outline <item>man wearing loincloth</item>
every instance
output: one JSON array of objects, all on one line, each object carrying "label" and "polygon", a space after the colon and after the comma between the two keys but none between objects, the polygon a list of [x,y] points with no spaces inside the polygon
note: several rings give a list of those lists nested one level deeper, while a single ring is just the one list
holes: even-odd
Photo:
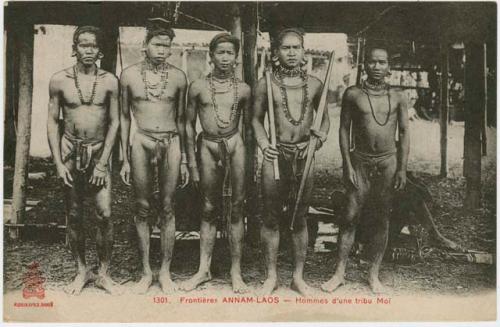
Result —
[{"label": "man wearing loincloth", "polygon": [[[373,235],[372,249],[374,254],[368,278],[369,285],[374,293],[381,293],[386,290],[379,280],[379,269],[387,245],[390,214],[393,202],[394,192],[404,189],[406,182],[406,172],[409,149],[409,132],[407,108],[405,97],[402,91],[390,88],[385,82],[385,78],[389,73],[389,58],[387,48],[383,46],[368,47],[365,65],[368,77],[361,86],[352,86],[345,91],[342,104],[339,140],[343,161],[344,177],[347,189],[347,204],[343,219],[340,222],[340,231],[338,249],[338,260],[334,276],[320,287],[330,293],[344,283],[344,274],[349,253],[354,241],[355,231],[368,196],[373,195],[375,206],[372,210],[375,222],[371,231]],[[353,146],[354,150],[350,151],[351,147],[350,136],[352,123]],[[399,139],[397,146],[395,132],[398,131]]]},{"label": "man wearing loincloth", "polygon": [[[307,150],[311,133],[319,137],[318,148],[324,143],[330,125],[327,111],[323,116],[320,131],[312,130],[314,112],[318,106],[323,84],[315,77],[306,74],[301,68],[304,63],[304,38],[302,30],[291,28],[278,33],[276,50],[272,59],[275,67],[272,79],[272,89],[277,135],[277,148],[271,146],[264,127],[264,120],[268,105],[266,82],[264,78],[259,81],[256,89],[254,107],[254,116],[252,122],[257,142],[264,155],[262,170],[262,188],[264,203],[264,209],[261,236],[264,246],[267,277],[260,292],[263,295],[271,294],[278,286],[276,266],[278,252],[280,219],[284,218],[289,226],[306,158]],[[307,249],[308,237],[306,222],[309,204],[312,194],[314,169],[311,168],[293,228],[292,236],[294,261],[295,265],[291,287],[302,295],[309,295],[310,289],[303,279],[303,271]],[[280,174],[280,181],[275,180],[273,161],[278,158]],[[283,211],[284,204],[287,210],[285,215]]]},{"label": "man wearing loincloth", "polygon": [[[119,106],[118,101],[119,87],[117,78],[112,74],[97,67],[96,61],[104,56],[100,50],[102,38],[99,28],[91,26],[83,26],[76,29],[73,36],[73,55],[77,60],[76,64],[53,75],[49,85],[49,103],[47,129],[49,142],[58,176],[64,182],[67,225],[70,248],[76,260],[78,272],[74,280],[65,290],[71,294],[79,294],[89,281],[94,280],[95,285],[113,294],[117,289],[108,272],[113,244],[113,225],[111,217],[111,176],[110,157],[119,126]],[[99,266],[97,276],[87,267],[85,256],[85,236],[83,214],[83,200],[86,194],[91,194],[96,203],[95,220],[97,227],[96,240]],[[59,121],[61,108],[63,115],[63,123]]]},{"label": "man wearing loincloth", "polygon": [[[200,183],[203,203],[203,212],[200,230],[200,262],[198,272],[181,286],[188,291],[211,279],[210,267],[217,229],[217,218],[221,216],[227,227],[229,239],[231,259],[231,277],[233,292],[238,293],[246,293],[248,289],[242,278],[240,266],[242,253],[244,229],[243,216],[245,169],[245,148],[242,137],[240,119],[243,111],[247,111],[250,105],[251,93],[250,87],[235,76],[235,69],[240,43],[237,38],[226,33],[222,33],[215,36],[209,44],[210,57],[214,67],[212,72],[206,77],[195,81],[191,84],[188,94],[188,103],[186,115],[186,130],[188,138],[188,154],[193,182]],[[203,131],[198,135],[196,156],[195,152],[195,124],[198,115]],[[198,172],[197,162],[201,164]],[[220,206],[223,210],[216,210]],[[222,211],[222,215],[217,214]]]},{"label": "man wearing loincloth", "polygon": [[[138,242],[143,268],[142,278],[135,286],[136,293],[145,293],[152,283],[153,275],[149,262],[150,234],[153,225],[159,225],[160,231],[162,257],[158,280],[164,293],[172,293],[176,288],[176,284],[171,280],[170,269],[175,238],[175,218],[172,201],[180,174],[183,188],[188,182],[189,177],[185,147],[185,128],[184,109],[187,80],[184,72],[166,62],[170,54],[170,49],[174,34],[167,21],[158,18],[149,20],[144,45],[145,56],[144,60],[125,69],[121,75],[121,96],[122,102],[121,129],[121,138],[124,160],[120,174],[124,182],[129,185],[131,176],[135,195],[135,208],[134,219],[138,236]],[[150,200],[154,189],[154,166],[157,166],[161,208],[156,222],[149,221],[153,205]],[[131,109],[138,129],[135,134],[129,152],[129,140],[131,117]]]}]

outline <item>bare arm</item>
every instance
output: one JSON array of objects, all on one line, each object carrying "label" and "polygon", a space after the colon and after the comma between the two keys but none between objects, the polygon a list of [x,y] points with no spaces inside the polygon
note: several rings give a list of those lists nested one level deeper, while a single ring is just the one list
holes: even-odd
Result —
[{"label": "bare arm", "polygon": [[189,171],[187,166],[188,160],[186,154],[186,136],[185,113],[186,98],[187,80],[186,76],[183,71],[179,71],[180,75],[180,81],[178,90],[177,107],[176,124],[180,139],[181,157],[181,164],[180,168],[181,180],[181,187],[185,187],[189,181]]},{"label": "bare arm", "polygon": [[52,154],[54,163],[58,166],[63,164],[61,156],[60,145],[61,137],[59,129],[59,119],[60,105],[59,84],[57,80],[53,77],[49,84],[49,101],[48,112],[47,129],[47,133],[49,144]]},{"label": "bare arm", "polygon": [[123,72],[121,76],[120,83],[121,115],[119,116],[120,124],[120,130],[121,144],[123,156],[123,163],[129,163],[129,150],[130,146],[129,142],[131,118],[130,115],[129,90],[128,82],[126,72]]},{"label": "bare arm", "polygon": [[188,89],[187,103],[185,119],[186,121],[186,128],[185,126],[187,141],[187,153],[189,165],[190,168],[194,168],[197,166],[195,152],[195,142],[196,132],[195,128],[197,115],[197,105],[198,93],[195,86],[193,81],[190,85]]},{"label": "bare arm", "polygon": [[258,83],[256,88],[253,109],[252,125],[257,143],[261,150],[266,149],[270,144],[269,139],[264,127],[264,121],[267,108],[267,97],[266,82],[264,77]]},{"label": "bare arm", "polygon": [[407,102],[405,96],[400,94],[399,98],[398,113],[398,125],[399,135],[397,172],[396,172],[394,188],[397,190],[401,190],[405,188],[406,184],[406,174],[409,151],[410,136],[409,133],[409,124],[407,108]]},{"label": "bare arm", "polygon": [[129,138],[130,134],[130,127],[131,123],[130,110],[129,94],[130,90],[128,82],[128,75],[127,71],[123,71],[121,75],[120,82],[120,95],[121,105],[120,103],[121,114],[119,115],[121,144],[123,157],[123,162],[121,170],[120,175],[123,181],[126,185],[130,185],[130,169],[129,156],[130,142]]},{"label": "bare arm", "polygon": [[243,84],[245,88],[245,98],[244,96],[241,112],[240,118],[239,122],[238,127],[240,134],[241,135],[243,136],[245,120],[245,117],[249,117],[250,113],[251,114],[250,110],[251,104],[251,92],[250,88],[247,84]]},{"label": "bare arm", "polygon": [[110,76],[108,83],[110,84],[109,99],[109,124],[104,144],[103,152],[99,161],[100,165],[106,166],[109,160],[116,138],[118,130],[120,125],[119,102],[118,98],[119,96],[119,88],[118,81],[115,76]]},{"label": "bare arm", "polygon": [[352,164],[350,158],[350,132],[352,117],[352,112],[350,95],[350,91],[351,90],[347,89],[344,94],[342,104],[340,117],[339,140],[339,144],[343,161],[344,167],[348,167],[352,168]]},{"label": "bare arm", "polygon": [[187,83],[187,79],[183,72],[179,70],[180,74],[178,91],[177,104],[176,124],[180,139],[180,145],[182,153],[186,153],[186,136],[185,115],[186,93]]},{"label": "bare arm", "polygon": [[409,123],[406,98],[401,95],[398,110],[398,123],[399,137],[398,160],[398,171],[402,171],[406,172],[407,168],[407,164],[409,155],[410,139],[409,127]]},{"label": "bare arm", "polygon": [[72,177],[70,172],[64,164],[62,159],[60,146],[61,142],[61,137],[59,129],[59,114],[61,103],[59,82],[56,77],[53,77],[49,84],[49,101],[47,125],[47,134],[50,148],[52,152],[53,159],[57,169],[58,177],[62,179],[66,186],[72,187]]}]

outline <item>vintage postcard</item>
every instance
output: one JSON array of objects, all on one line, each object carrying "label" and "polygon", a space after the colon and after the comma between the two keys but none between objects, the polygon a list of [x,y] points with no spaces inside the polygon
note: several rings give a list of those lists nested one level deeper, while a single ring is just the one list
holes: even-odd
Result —
[{"label": "vintage postcard", "polygon": [[496,146],[497,2],[192,2],[132,2],[10,1],[4,3],[3,320],[7,322],[475,322],[497,320]]}]

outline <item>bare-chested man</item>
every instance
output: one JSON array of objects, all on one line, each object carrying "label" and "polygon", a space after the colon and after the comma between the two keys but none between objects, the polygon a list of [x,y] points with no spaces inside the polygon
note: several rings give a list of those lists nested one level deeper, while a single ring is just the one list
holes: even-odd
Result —
[{"label": "bare-chested man", "polygon": [[[110,157],[119,126],[119,112],[118,99],[119,87],[117,78],[112,74],[97,67],[96,61],[102,57],[100,50],[102,38],[98,28],[84,25],[76,30],[73,37],[73,55],[77,60],[76,64],[53,75],[50,81],[49,91],[50,95],[47,126],[49,143],[57,169],[58,177],[65,183],[65,197],[67,217],[67,225],[71,250],[77,262],[78,273],[75,279],[65,290],[71,294],[79,294],[89,281],[94,280],[95,285],[111,293],[117,290],[108,273],[113,243],[113,224],[111,218],[111,186]],[[90,193],[96,202],[95,222],[97,229],[96,241],[99,265],[97,277],[87,266],[85,259],[85,236],[83,214],[83,197]],[[64,116],[63,129],[59,125],[59,116],[61,108]]]},{"label": "bare-chested man", "polygon": [[[320,131],[312,130],[314,111],[318,106],[322,88],[321,81],[304,73],[301,69],[304,59],[303,33],[297,29],[285,29],[277,37],[278,46],[273,60],[277,65],[272,80],[273,97],[277,135],[277,149],[271,146],[264,128],[264,119],[267,108],[267,95],[266,82],[264,78],[258,82],[254,105],[254,116],[252,122],[258,144],[264,155],[262,170],[262,187],[264,202],[263,224],[261,230],[261,237],[264,243],[267,278],[260,291],[261,295],[269,295],[278,285],[276,268],[279,240],[279,230],[280,220],[283,214],[283,204],[287,206],[286,221],[289,226],[305,162],[310,136],[312,132],[320,138],[319,147],[325,141],[329,128],[329,120],[327,111],[323,116]],[[291,287],[302,295],[309,295],[310,289],[303,279],[303,269],[307,250],[308,238],[306,221],[309,203],[312,195],[314,169],[311,168],[293,229],[292,236],[295,267]],[[280,181],[275,181],[273,161],[277,157],[279,162]]]},{"label": "bare-chested man", "polygon": [[[250,106],[251,91],[248,85],[236,78],[234,69],[240,46],[239,39],[226,33],[222,33],[215,36],[210,43],[209,50],[214,69],[206,78],[197,80],[191,84],[188,94],[188,103],[186,117],[187,123],[186,130],[188,138],[188,154],[193,182],[197,183],[201,181],[201,192],[203,199],[203,213],[200,231],[200,263],[198,272],[181,286],[188,291],[211,279],[210,268],[217,227],[218,207],[222,207],[222,218],[228,229],[231,258],[231,276],[233,292],[246,293],[248,289],[242,278],[240,267],[244,235],[243,214],[245,167],[245,148],[239,127],[241,113]],[[195,156],[195,125],[197,116],[199,116],[203,131],[199,135],[197,152],[198,160]],[[200,162],[201,180],[196,162]],[[222,198],[222,206],[219,205]]]},{"label": "bare-chested man", "polygon": [[[340,234],[338,248],[338,260],[334,276],[321,286],[324,291],[331,292],[344,283],[344,274],[349,253],[354,241],[356,225],[369,195],[374,195],[377,207],[372,209],[377,220],[374,225],[372,246],[374,255],[368,278],[369,285],[374,293],[381,293],[386,290],[379,280],[379,270],[387,244],[390,213],[392,206],[394,191],[404,189],[406,182],[406,172],[409,150],[409,132],[407,108],[405,97],[401,91],[390,88],[384,81],[389,72],[389,60],[387,48],[380,46],[370,47],[365,60],[365,65],[368,77],[361,87],[354,86],[347,89],[343,97],[339,137],[348,200],[344,219],[340,223]],[[350,140],[351,122],[353,139],[354,151],[350,151],[351,145]],[[399,142],[396,146],[396,130],[399,130]]]},{"label": "bare-chested man", "polygon": [[[176,290],[176,284],[171,280],[170,269],[175,238],[175,218],[172,202],[180,173],[183,188],[187,183],[189,176],[187,165],[187,157],[184,150],[185,140],[185,127],[184,110],[187,81],[185,74],[180,70],[167,62],[174,33],[165,20],[153,19],[148,22],[145,44],[145,60],[125,69],[121,76],[121,98],[122,102],[121,129],[121,137],[124,160],[121,172],[122,179],[128,186],[131,176],[135,192],[136,208],[134,219],[136,226],[143,269],[142,279],[134,286],[137,293],[145,293],[152,283],[153,275],[149,262],[150,232],[153,224],[158,224],[160,228],[162,258],[158,279],[164,293],[171,293]],[[153,223],[148,221],[152,205],[150,201],[154,186],[154,165],[158,166],[158,176],[161,205],[158,221]],[[137,127],[129,155],[130,110],[132,110]]]}]

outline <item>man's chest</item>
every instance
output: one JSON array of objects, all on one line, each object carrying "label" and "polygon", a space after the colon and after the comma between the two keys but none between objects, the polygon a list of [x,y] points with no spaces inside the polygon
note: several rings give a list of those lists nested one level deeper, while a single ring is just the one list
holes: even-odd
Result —
[{"label": "man's chest", "polygon": [[65,106],[72,107],[80,106],[85,104],[90,105],[104,106],[107,102],[107,99],[110,91],[103,82],[95,81],[84,81],[86,80],[76,82],[72,79],[68,79],[62,87],[60,92]]},{"label": "man's chest", "polygon": [[174,82],[167,79],[152,82],[144,79],[142,76],[138,76],[130,82],[128,86],[129,94],[134,101],[138,101],[140,100],[145,101],[149,100],[152,101],[156,101],[160,100],[170,102],[176,101],[177,97],[177,88]]}]

